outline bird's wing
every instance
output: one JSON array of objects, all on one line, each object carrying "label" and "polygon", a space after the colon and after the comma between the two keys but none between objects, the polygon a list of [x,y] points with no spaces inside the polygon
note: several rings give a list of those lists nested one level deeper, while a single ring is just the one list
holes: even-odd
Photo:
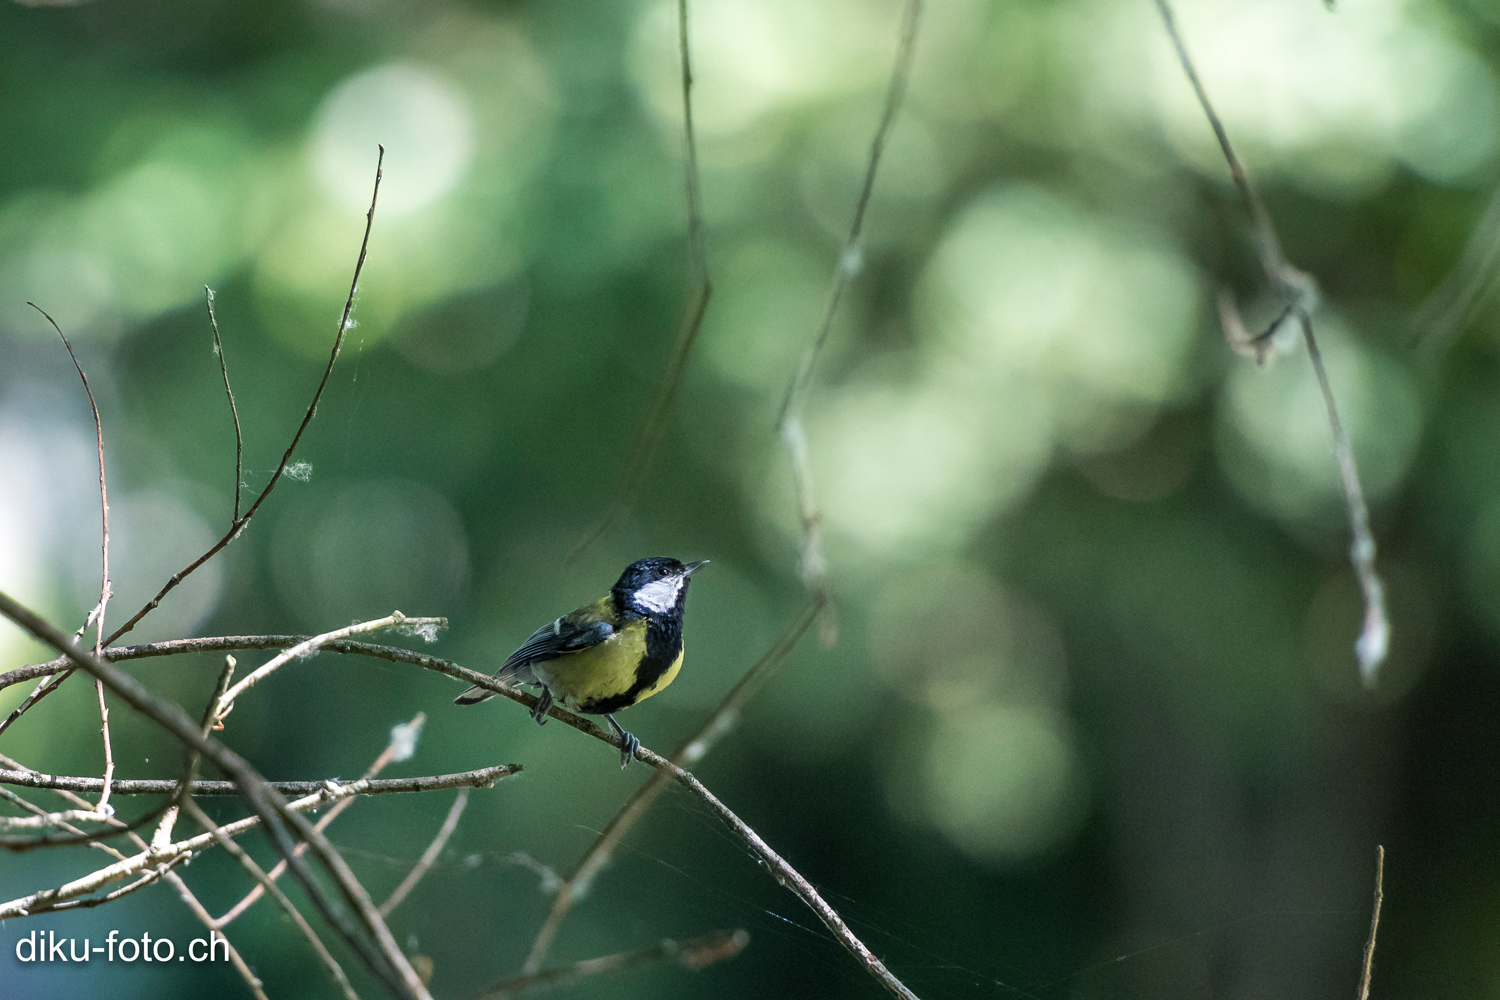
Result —
[{"label": "bird's wing", "polygon": [[[494,676],[498,680],[515,684],[538,683],[531,665],[584,650],[603,642],[616,633],[609,619],[611,614],[610,597],[599,601],[571,612],[536,630],[521,647],[511,654]],[[474,685],[456,699],[456,703],[468,705],[484,701],[494,696],[494,692]]]},{"label": "bird's wing", "polygon": [[502,679],[528,674],[530,665],[593,647],[611,637],[615,631],[613,625],[604,618],[604,610],[598,603],[571,612],[536,630],[520,648],[510,655],[496,675]]}]

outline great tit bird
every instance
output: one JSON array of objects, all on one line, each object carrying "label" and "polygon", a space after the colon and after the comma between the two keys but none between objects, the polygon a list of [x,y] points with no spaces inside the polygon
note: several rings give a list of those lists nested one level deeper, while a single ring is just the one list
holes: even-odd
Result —
[{"label": "great tit bird", "polygon": [[[674,680],[685,657],[681,626],[690,576],[709,560],[684,564],[673,558],[652,557],[628,565],[608,595],[538,628],[493,676],[503,682],[541,686],[541,693],[531,715],[541,725],[554,701],[573,711],[604,716],[622,739],[622,769],[640,747],[640,741],[620,726],[611,714],[660,692]],[[457,704],[474,704],[494,697],[494,692],[474,685],[455,700]]]}]

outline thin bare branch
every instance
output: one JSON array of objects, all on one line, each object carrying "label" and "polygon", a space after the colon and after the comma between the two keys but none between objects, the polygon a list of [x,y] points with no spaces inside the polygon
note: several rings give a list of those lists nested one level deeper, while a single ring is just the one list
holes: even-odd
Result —
[{"label": "thin bare branch", "polygon": [[481,1000],[501,1000],[527,992],[563,988],[591,975],[621,971],[656,962],[672,962],[694,971],[736,957],[749,944],[749,934],[741,928],[732,932],[716,932],[684,942],[665,940],[653,947],[636,952],[622,953],[585,960],[549,970],[527,973],[494,985],[482,995]]},{"label": "thin bare branch", "polygon": [[[99,602],[89,615],[83,630],[92,622],[95,628],[95,656],[101,655],[107,606],[112,591],[112,586],[109,567],[109,511],[102,422],[96,401],[85,373],[70,343],[58,324],[46,311],[32,302],[27,303],[43,316],[60,337],[77,371],[90,404],[96,431],[97,456],[101,513],[101,585]],[[96,681],[96,690],[101,722],[101,732],[105,762],[102,791],[96,807],[96,812],[104,812],[107,808],[114,767],[108,712],[102,684]]]},{"label": "thin bare branch", "polygon": [[388,916],[410,893],[433,865],[457,826],[459,820],[466,807],[470,789],[465,787],[460,789],[450,810],[436,835],[411,871],[378,909],[382,916]]},{"label": "thin bare branch", "polygon": [[[298,795],[314,794],[331,790],[339,796],[421,792],[463,787],[490,787],[496,781],[520,772],[523,768],[518,764],[502,764],[463,772],[409,778],[365,779],[342,783],[334,779],[268,782],[269,786],[283,794]],[[6,768],[0,770],[0,783],[16,786],[91,794],[100,791],[101,778],[62,776]],[[173,794],[178,787],[176,779],[119,780],[115,785],[115,793],[122,795]],[[192,782],[191,794],[198,796],[222,796],[239,794],[234,782],[201,780]]]},{"label": "thin bare branch", "polygon": [[[103,658],[113,662],[135,659],[208,652],[253,649],[286,649],[317,637],[302,635],[261,635],[257,636],[229,636],[190,638],[119,647],[109,647],[104,650]],[[38,677],[53,675],[61,669],[66,669],[67,657],[60,657],[47,662],[20,667],[0,675],[0,689]],[[320,649],[344,653],[357,652],[363,644],[355,642],[336,641],[323,643]]]},{"label": "thin bare branch", "polygon": [[703,323],[713,290],[707,259],[698,157],[691,96],[693,79],[691,66],[687,0],[678,0],[679,51],[685,151],[684,162],[688,254],[693,284],[686,299],[677,336],[666,369],[622,467],[621,478],[601,520],[581,538],[567,556],[568,563],[575,561],[600,539],[616,528],[634,503],[664,436],[686,373],[689,358]]},{"label": "thin bare branch", "polygon": [[[0,797],[14,804],[32,815],[23,819],[14,817],[0,817],[0,829],[19,829],[32,828],[36,829],[57,826],[88,838],[84,833],[73,824],[80,822],[91,822],[108,823],[113,822],[113,809],[101,813],[90,803],[74,795],[69,798],[75,805],[74,809],[49,812],[6,788],[0,787]],[[10,758],[0,755],[0,762],[14,764]]]},{"label": "thin bare branch", "polygon": [[1383,897],[1383,884],[1384,848],[1380,844],[1377,848],[1377,864],[1370,931],[1363,953],[1362,968],[1358,996],[1358,1000],[1368,1000],[1373,967],[1373,960]]},{"label": "thin bare branch", "polygon": [[300,912],[260,866],[200,808],[190,796],[183,800],[184,807],[202,827],[212,835],[217,843],[238,860],[257,882],[269,892],[300,930],[348,1000],[360,1000],[341,967]]},{"label": "thin bare branch", "polygon": [[407,629],[424,634],[429,630],[435,635],[436,630],[448,628],[447,619],[439,617],[410,618],[395,610],[391,615],[378,619],[355,624],[315,636],[281,653],[237,682],[220,696],[210,715],[215,721],[222,721],[242,693],[291,660],[308,656],[324,645],[335,640],[392,627]]},{"label": "thin bare branch", "polygon": [[[538,973],[571,905],[588,893],[594,879],[609,862],[618,844],[666,787],[670,779],[664,771],[657,771],[637,789],[596,838],[568,877],[559,884],[551,909],[533,944],[523,968],[525,975]],[[707,717],[703,725],[678,747],[670,759],[679,766],[690,766],[707,754],[717,741],[733,729],[742,707],[762,684],[779,668],[817,617],[822,603],[815,597],[799,614],[793,623],[745,673]]]},{"label": "thin bare branch", "polygon": [[[1154,0],[1183,69],[1214,132],[1250,220],[1262,266],[1273,289],[1287,301],[1283,316],[1258,340],[1268,340],[1291,315],[1297,318],[1325,404],[1335,458],[1338,466],[1352,538],[1351,563],[1360,584],[1365,606],[1364,623],[1354,646],[1363,682],[1372,688],[1389,647],[1390,627],[1385,607],[1383,586],[1376,569],[1376,546],[1351,444],[1340,420],[1329,381],[1315,338],[1311,316],[1317,301],[1317,286],[1311,276],[1291,265],[1284,256],[1268,212],[1251,183],[1206,92],[1183,41],[1168,0]],[[1226,310],[1221,298],[1221,316],[1225,316],[1225,334],[1232,347],[1246,338],[1236,310]],[[1257,343],[1257,361],[1266,360]]]},{"label": "thin bare branch", "polygon": [[[362,776],[361,780],[369,782],[394,760],[409,757],[409,751],[426,720],[425,713],[418,712],[409,723],[394,728],[388,744]],[[219,926],[226,925],[235,919],[258,900],[263,894],[263,889],[258,885],[219,918]],[[339,801],[322,815],[314,827],[319,833],[323,831],[346,809],[354,802],[353,797]],[[273,882],[284,873],[288,862],[284,859],[276,864],[269,873],[269,877]],[[293,853],[299,857],[308,847],[304,842],[297,845]],[[409,744],[404,748],[397,745],[402,742]]]},{"label": "thin bare branch", "polygon": [[237,659],[232,655],[226,655],[224,664],[217,679],[214,691],[205,706],[200,723],[201,732],[206,736],[217,728],[222,728],[222,723],[217,720],[215,711],[229,688],[237,665]]},{"label": "thin bare branch", "polygon": [[[281,480],[302,437],[312,420],[330,377],[348,329],[360,275],[365,263],[382,174],[384,149],[380,145],[375,181],[365,229],[349,292],[329,359],[309,406],[296,432],[267,484],[245,512],[233,522],[228,531],[205,552],[169,579],[152,599],[141,608],[123,625],[103,640],[101,645],[108,645],[130,631],[185,579],[213,557],[239,535]],[[13,711],[0,725],[0,735],[37,702],[56,689],[73,672],[71,667],[64,674],[36,692]]]},{"label": "thin bare branch", "polygon": [[903,103],[909,80],[923,0],[908,0],[903,15],[895,61],[888,87],[884,109],[873,140],[860,194],[857,200],[853,219],[838,260],[829,297],[817,335],[803,357],[796,374],[788,388],[777,424],[782,426],[790,413],[800,412],[811,384],[816,366],[831,330],[838,307],[850,281],[862,267],[861,240],[865,216],[872,196],[876,176],[889,131]]},{"label": "thin bare branch", "polygon": [[166,878],[196,917],[209,929],[211,942],[216,939],[224,944],[232,963],[257,1000],[269,1000],[263,990],[262,984],[223,932],[213,926],[213,918],[177,873],[173,871],[167,873]]},{"label": "thin bare branch", "polygon": [[238,523],[240,515],[240,497],[243,476],[242,437],[241,427],[236,404],[227,372],[227,362],[224,355],[222,342],[214,310],[215,295],[212,289],[205,285],[206,303],[214,340],[214,353],[218,359],[234,426],[236,452],[233,502],[232,525]]},{"label": "thin bare branch", "polygon": [[[169,844],[148,845],[142,840],[141,853],[131,856],[118,855],[118,863],[69,883],[60,890],[47,890],[24,898],[31,902],[14,901],[0,906],[0,919],[26,911],[31,903],[70,899],[89,892],[181,854],[190,854],[214,844],[214,837],[208,833]],[[375,794],[381,791],[421,791],[455,787],[464,784],[486,788],[495,780],[516,772],[516,766],[506,765],[490,771],[488,784],[482,780],[484,772],[468,772],[463,775],[443,776],[425,787],[371,788],[372,784],[406,784],[408,779],[383,782],[357,781],[342,785],[330,782],[288,803],[287,810],[296,813],[317,809],[363,794]],[[260,825],[263,817],[252,815],[220,826],[227,833],[236,835]],[[229,921],[221,917],[216,925],[222,926]],[[435,779],[415,779],[431,783]],[[72,789],[52,789],[66,792]],[[18,912],[7,912],[7,907]]]},{"label": "thin bare branch", "polygon": [[797,413],[787,413],[780,426],[780,433],[788,451],[801,527],[801,541],[799,557],[799,574],[806,588],[823,609],[820,615],[820,644],[826,649],[837,641],[837,617],[826,591],[827,562],[822,549],[822,515],[813,496],[813,480],[805,432],[801,418]]},{"label": "thin bare branch", "polygon": [[105,760],[105,767],[101,785],[100,797],[95,810],[101,812],[108,808],[108,803],[115,766],[109,728],[109,715],[102,683],[96,680],[95,687],[101,722],[101,731]]},{"label": "thin bare branch", "polygon": [[110,635],[106,642],[111,643],[131,630],[147,614],[156,607],[167,593],[237,536],[272,492],[284,474],[303,435],[310,424],[331,375],[348,329],[360,277],[366,258],[383,170],[384,147],[379,145],[376,175],[365,229],[353,276],[329,359],[317,388],[299,426],[267,484],[245,512],[232,526],[230,531],[205,553],[171,578],[156,595],[122,626]]},{"label": "thin bare branch", "polygon": [[56,826],[72,822],[104,822],[108,816],[92,808],[66,810],[54,813],[44,813],[27,817],[16,817],[0,816],[0,830],[31,829],[38,829],[48,826]]},{"label": "thin bare branch", "polygon": [[[129,675],[102,659],[72,647],[64,633],[6,595],[0,592],[0,613],[71,659],[74,665],[99,679],[133,709],[158,724],[185,745],[195,749],[234,779],[242,795],[263,821],[273,843],[291,862],[291,871],[325,919],[333,925],[370,968],[398,996],[429,1000],[429,993],[379,915],[364,888],[332,845],[245,761],[215,739],[205,737],[179,705],[156,696]],[[307,864],[290,856],[295,846],[293,832],[310,843],[311,853],[334,882],[342,901],[326,896]]]},{"label": "thin bare branch", "polygon": [[863,266],[862,238],[864,223],[888,134],[904,101],[909,82],[923,0],[908,0],[903,14],[895,60],[887,90],[884,109],[872,141],[865,174],[852,221],[837,262],[821,324],[788,387],[776,425],[787,448],[797,497],[802,528],[800,574],[809,591],[819,598],[824,608],[820,631],[823,644],[830,647],[837,639],[837,630],[832,605],[826,599],[826,565],[821,546],[821,514],[813,498],[812,476],[803,424],[805,406],[817,368],[847,287]]},{"label": "thin bare branch", "polygon": [[102,896],[71,900],[51,906],[37,912],[58,912],[73,909],[83,909],[97,907],[138,891],[158,881],[175,867],[189,859],[187,855],[180,855],[148,870],[135,881]]},{"label": "thin bare branch", "polygon": [[1356,651],[1362,678],[1367,686],[1373,687],[1376,681],[1376,673],[1388,650],[1390,628],[1385,606],[1384,588],[1375,566],[1376,547],[1369,521],[1369,514],[1353,456],[1351,444],[1339,418],[1327,373],[1314,336],[1310,318],[1304,313],[1300,320],[1309,356],[1326,408],[1341,480],[1346,498],[1352,535],[1351,560],[1363,594],[1365,611],[1364,623],[1356,643]]},{"label": "thin bare branch", "polygon": [[1284,291],[1285,271],[1290,267],[1283,254],[1269,215],[1232,147],[1225,128],[1210,100],[1184,43],[1168,0],[1154,0],[1181,65],[1212,128],[1244,206],[1249,215],[1259,255],[1269,281],[1278,291]]}]

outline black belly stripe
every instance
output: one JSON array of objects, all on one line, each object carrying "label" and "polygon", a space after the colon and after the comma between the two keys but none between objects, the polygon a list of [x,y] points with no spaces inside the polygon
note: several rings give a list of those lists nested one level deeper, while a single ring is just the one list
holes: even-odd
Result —
[{"label": "black belly stripe", "polygon": [[674,617],[667,620],[648,618],[645,642],[646,652],[637,667],[634,683],[628,690],[619,694],[588,701],[578,709],[585,714],[608,714],[635,704],[642,692],[652,687],[675,662],[683,647],[681,619]]}]

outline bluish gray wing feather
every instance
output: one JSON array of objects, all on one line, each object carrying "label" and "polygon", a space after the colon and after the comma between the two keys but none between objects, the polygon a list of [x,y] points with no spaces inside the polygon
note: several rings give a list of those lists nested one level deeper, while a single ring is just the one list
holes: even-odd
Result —
[{"label": "bluish gray wing feather", "polygon": [[[608,622],[589,617],[577,617],[568,614],[536,630],[521,647],[511,654],[495,675],[496,679],[514,684],[531,684],[537,682],[530,665],[589,648],[606,640],[614,633],[614,629]],[[474,685],[455,700],[459,704],[474,704],[494,696],[494,692]]]},{"label": "bluish gray wing feather", "polygon": [[609,638],[615,631],[608,622],[588,619],[572,621],[568,615],[536,630],[506,661],[496,675],[500,679],[530,675],[530,665],[589,648]]}]

